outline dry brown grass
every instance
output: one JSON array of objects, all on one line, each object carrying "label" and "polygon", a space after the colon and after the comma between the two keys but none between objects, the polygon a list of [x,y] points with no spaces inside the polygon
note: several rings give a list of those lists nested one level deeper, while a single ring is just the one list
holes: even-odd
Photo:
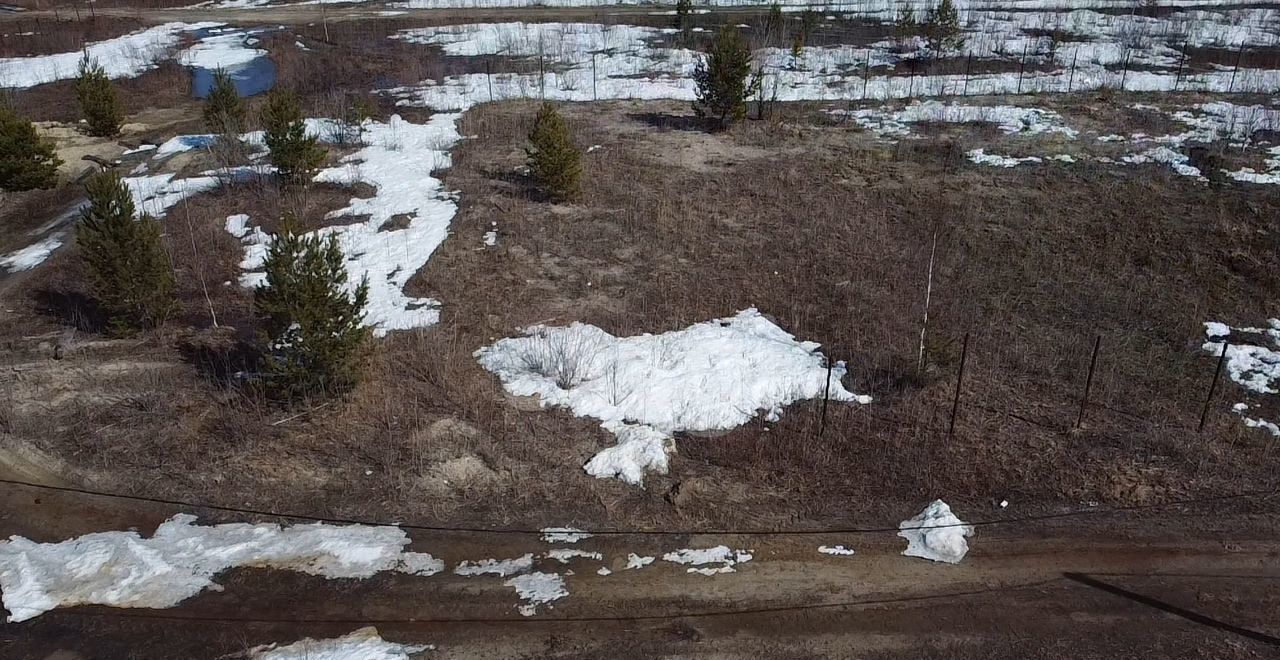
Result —
[{"label": "dry brown grass", "polygon": [[23,57],[79,51],[87,44],[120,36],[143,28],[143,24],[135,18],[107,17],[88,13],[92,5],[81,9],[79,17],[73,12],[56,19],[50,16],[28,18],[16,17],[0,23],[0,57]]},{"label": "dry brown grass", "polygon": [[[999,171],[975,167],[954,156],[969,147],[965,129],[939,129],[936,137],[895,149],[804,106],[787,106],[777,122],[751,122],[723,135],[676,129],[684,104],[616,102],[565,106],[581,146],[602,145],[586,156],[586,196],[580,204],[559,206],[538,202],[516,172],[534,104],[483,105],[463,117],[463,141],[444,180],[462,195],[451,236],[409,289],[444,301],[441,325],[392,335],[374,345],[366,381],[345,399],[288,410],[271,407],[226,385],[228,373],[252,365],[237,353],[254,335],[248,292],[235,285],[240,246],[221,228],[227,214],[247,211],[259,219],[293,202],[312,219],[341,200],[320,190],[307,206],[244,186],[201,197],[170,212],[165,233],[177,267],[184,308],[174,322],[137,345],[75,355],[84,370],[136,359],[185,360],[199,368],[159,372],[142,383],[118,379],[49,419],[6,413],[46,448],[101,476],[102,483],[129,490],[317,513],[420,521],[641,526],[784,526],[868,520],[938,496],[974,504],[1009,497],[1026,510],[1091,500],[1127,505],[1270,484],[1266,437],[1244,431],[1225,408],[1235,386],[1226,383],[1207,433],[1193,432],[1214,360],[1196,353],[1204,319],[1254,323],[1278,313],[1268,301],[1277,287],[1277,252],[1260,237],[1280,203],[1266,191],[1242,186],[1213,191],[1155,168],[1056,167]],[[779,423],[754,422],[718,438],[680,438],[671,476],[650,475],[644,489],[586,476],[579,466],[613,440],[592,421],[512,402],[471,356],[476,349],[531,323],[591,322],[621,336],[674,329],[756,305],[785,328],[851,364],[850,387],[877,397],[871,407],[832,406],[823,429],[819,403],[794,405]],[[915,371],[925,271],[934,232],[939,242],[926,372]],[[76,291],[66,250],[30,278],[30,291]],[[1095,335],[1104,339],[1085,428],[1070,432]],[[963,401],[954,438],[946,430],[964,334],[970,334]],[[985,136],[998,152],[1027,146],[1022,139]],[[12,359],[36,359],[40,351],[16,340]],[[500,234],[497,248],[480,249],[492,222]],[[210,301],[223,328],[211,332]]]}]

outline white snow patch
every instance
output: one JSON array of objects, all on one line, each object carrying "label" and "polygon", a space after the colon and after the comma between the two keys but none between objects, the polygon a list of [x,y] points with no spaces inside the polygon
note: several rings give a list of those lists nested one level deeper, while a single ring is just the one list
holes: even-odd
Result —
[{"label": "white snow patch", "polygon": [[[1269,319],[1269,328],[1230,328],[1224,324],[1215,322],[1206,323],[1206,333],[1210,339],[1202,345],[1202,350],[1215,357],[1222,354],[1223,342],[1213,340],[1231,336],[1226,353],[1226,369],[1230,378],[1242,387],[1260,394],[1280,394],[1280,319]],[[1256,340],[1238,339],[1238,335],[1257,335]],[[1272,346],[1263,345],[1268,340]]]},{"label": "white snow patch", "polygon": [[31,245],[14,251],[0,257],[0,266],[11,272],[18,272],[33,269],[48,258],[52,252],[62,245],[64,236],[62,233],[55,233]]},{"label": "white snow patch", "polygon": [[268,53],[264,50],[253,48],[248,45],[249,36],[246,32],[237,31],[206,36],[194,45],[182,51],[177,58],[181,65],[213,70],[221,68],[230,71],[241,67]]},{"label": "white snow patch", "polygon": [[941,500],[935,500],[916,516],[901,523],[898,535],[908,540],[908,548],[901,553],[906,556],[919,557],[936,561],[955,564],[960,562],[968,552],[966,537],[974,534],[973,527],[965,524],[953,514],[949,506]]},{"label": "white snow patch", "polygon": [[574,543],[592,537],[592,534],[576,528],[570,527],[548,527],[542,529],[542,541],[549,543]]},{"label": "white snow patch", "polygon": [[180,40],[183,32],[215,27],[220,23],[195,23],[171,22],[111,39],[88,44],[80,51],[30,57],[0,58],[0,88],[24,88],[77,77],[80,60],[86,54],[99,63],[110,79],[134,77],[156,67],[157,63],[167,58]]},{"label": "white snow patch", "polygon": [[563,577],[559,575],[540,572],[535,572],[512,578],[504,582],[504,585],[514,587],[519,597],[527,602],[517,608],[522,616],[532,616],[536,613],[538,605],[549,603],[569,595],[565,585]]},{"label": "white snow patch", "polygon": [[655,561],[655,557],[651,556],[643,556],[633,553],[629,553],[627,564],[623,570],[628,570],[639,569],[649,565]]},{"label": "white snow patch", "polygon": [[496,231],[491,230],[484,233],[482,243],[487,247],[492,247],[497,245],[498,236]]},{"label": "white snow patch", "polygon": [[430,645],[407,645],[384,641],[375,628],[366,626],[340,638],[326,639],[305,638],[287,646],[268,645],[250,649],[250,660],[409,660],[411,655],[434,648]]},{"label": "white snow patch", "polygon": [[824,554],[840,556],[850,556],[855,554],[854,550],[846,548],[842,545],[828,546],[818,546],[818,552]]},{"label": "white snow patch", "polygon": [[366,578],[382,571],[397,570],[426,575],[434,561],[426,554],[401,552],[410,541],[402,528],[385,526],[311,524],[289,526],[241,523],[206,526],[194,526],[195,516],[179,513],[160,525],[149,539],[134,532],[96,532],[58,543],[38,543],[16,536],[0,544],[0,589],[10,622],[23,621],[60,606],[95,604],[119,607],[168,608],[206,589],[220,589],[212,577],[231,568],[246,566],[292,570],[328,578]]},{"label": "white snow patch", "polygon": [[1038,108],[1002,105],[988,106],[977,106],[941,103],[937,101],[917,102],[900,109],[882,107],[853,110],[833,110],[831,114],[848,117],[864,128],[882,137],[911,135],[910,125],[918,123],[991,124],[1007,135],[1057,133],[1073,139],[1078,135],[1078,131],[1064,125],[1061,115],[1055,112]]},{"label": "white snow patch", "polygon": [[443,560],[434,557],[428,553],[404,552],[401,556],[398,571],[420,576],[431,576],[441,572],[446,568]]},{"label": "white snow patch", "polygon": [[825,359],[814,342],[799,342],[753,308],[733,316],[693,325],[685,330],[618,338],[595,326],[579,323],[564,327],[533,326],[521,337],[503,339],[476,352],[479,363],[502,379],[506,391],[518,396],[538,396],[542,406],[564,406],[578,415],[596,418],[619,439],[617,446],[604,450],[584,466],[588,473],[601,478],[618,476],[630,483],[640,483],[646,469],[665,473],[671,434],[681,431],[725,430],[739,426],[761,412],[770,420],[778,419],[784,406],[802,400],[822,397],[829,389],[830,400],[868,403],[871,399],[846,390],[841,381],[847,370],[841,361],[831,367],[829,388]]},{"label": "white snow patch", "polygon": [[553,559],[563,564],[567,564],[574,559],[581,558],[599,561],[603,560],[602,554],[598,552],[581,550],[579,549],[566,548],[564,549],[554,549],[547,552],[545,556],[550,559]]},{"label": "white snow patch", "polygon": [[1021,164],[1032,163],[1041,163],[1042,159],[1036,156],[1018,157],[1013,157],[996,154],[987,154],[983,148],[976,148],[966,153],[968,159],[976,164],[1005,168],[1010,168]]},{"label": "white snow patch", "polygon": [[534,554],[530,553],[516,558],[502,560],[492,559],[486,559],[478,561],[464,561],[453,570],[455,574],[463,576],[494,575],[502,577],[528,571],[533,567]]},{"label": "white snow patch", "polygon": [[[702,549],[683,549],[664,554],[662,558],[664,561],[697,567],[687,569],[687,573],[696,573],[710,576],[715,574],[735,572],[734,566],[739,563],[744,563],[749,561],[753,558],[749,551],[740,550],[734,551],[723,545]],[[711,564],[718,564],[718,566],[707,566]]]}]

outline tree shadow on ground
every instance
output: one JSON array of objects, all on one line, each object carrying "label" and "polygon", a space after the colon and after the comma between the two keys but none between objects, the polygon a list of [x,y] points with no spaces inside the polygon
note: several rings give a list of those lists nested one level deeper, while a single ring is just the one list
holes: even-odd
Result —
[{"label": "tree shadow on ground", "polygon": [[61,324],[85,332],[102,333],[107,327],[107,316],[96,300],[79,291],[42,288],[34,291],[32,295],[37,313],[56,319]]},{"label": "tree shadow on ground", "polygon": [[694,115],[678,115],[656,112],[627,113],[628,118],[662,130],[673,130],[703,132],[712,132],[715,128],[717,123],[712,120]]}]

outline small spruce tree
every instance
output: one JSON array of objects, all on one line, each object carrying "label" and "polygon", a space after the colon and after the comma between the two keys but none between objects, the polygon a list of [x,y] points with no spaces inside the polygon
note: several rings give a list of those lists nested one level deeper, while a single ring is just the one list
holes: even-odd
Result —
[{"label": "small spruce tree", "polygon": [[79,71],[75,86],[75,91],[83,116],[87,123],[87,131],[91,136],[108,137],[118,135],[123,119],[123,112],[115,89],[102,66],[86,53],[79,63]]},{"label": "small spruce tree", "polygon": [[213,85],[206,99],[203,111],[204,124],[209,132],[221,136],[238,135],[243,132],[245,119],[245,110],[243,102],[230,75],[219,67],[213,74]]},{"label": "small spruce tree", "polygon": [[270,159],[282,179],[290,183],[301,183],[322,164],[327,152],[319,145],[317,137],[307,135],[304,120],[298,100],[291,92],[273,91],[268,95],[261,117],[265,135],[264,140],[270,152]]},{"label": "small spruce tree", "polygon": [[530,175],[542,191],[552,200],[557,202],[572,201],[580,196],[582,169],[580,152],[574,144],[568,125],[552,104],[544,102],[538,112],[532,129],[528,137],[530,145],[526,150]]},{"label": "small spruce tree", "polygon": [[952,0],[941,0],[938,5],[930,9],[926,16],[924,28],[924,33],[931,51],[940,54],[952,51],[958,51],[964,47],[965,39],[960,27],[958,12]]},{"label": "small spruce tree", "polygon": [[698,116],[715,119],[721,128],[746,117],[746,101],[754,92],[754,84],[748,83],[747,78],[751,71],[751,52],[734,25],[724,25],[719,31],[709,51],[697,64],[694,75],[696,86],[696,98],[693,107]]},{"label": "small spruce tree", "polygon": [[263,373],[267,393],[275,398],[296,399],[319,395],[337,395],[349,390],[359,381],[361,354],[370,331],[362,325],[368,297],[368,283],[365,279],[350,293],[346,288],[348,278],[344,256],[335,235],[300,234],[292,217],[285,216],[270,246],[265,263],[266,281],[255,290],[254,307],[260,319],[265,358]]},{"label": "small spruce tree", "polygon": [[52,142],[41,138],[28,118],[20,116],[5,100],[0,99],[0,191],[20,191],[53,188],[57,182],[57,169],[62,161],[57,157]]},{"label": "small spruce tree", "polygon": [[104,171],[93,176],[85,185],[89,205],[82,213],[76,227],[76,234],[80,252],[88,268],[94,293],[109,317],[111,329],[120,335],[137,329],[157,326],[165,320],[174,308],[174,281],[171,265],[163,248],[159,223],[151,217],[135,217],[135,207],[129,189],[114,171]]}]

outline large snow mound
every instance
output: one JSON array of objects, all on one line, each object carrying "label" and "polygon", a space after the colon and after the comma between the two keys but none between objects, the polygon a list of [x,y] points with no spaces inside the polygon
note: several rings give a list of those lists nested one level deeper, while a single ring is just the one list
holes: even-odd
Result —
[{"label": "large snow mound", "polygon": [[429,645],[406,645],[386,641],[381,638],[376,628],[366,626],[340,638],[326,639],[305,638],[295,643],[280,647],[274,644],[250,649],[250,660],[409,660],[411,655],[433,648]]},{"label": "large snow mound", "polygon": [[761,413],[775,421],[784,407],[798,401],[829,396],[830,400],[869,403],[871,398],[848,391],[841,382],[847,367],[840,361],[831,366],[829,384],[826,360],[814,342],[800,342],[751,307],[733,316],[696,324],[684,330],[619,338],[593,325],[578,323],[562,327],[534,326],[526,329],[524,336],[504,339],[475,352],[479,363],[500,378],[509,394],[539,397],[541,405],[567,407],[577,415],[602,420],[604,428],[618,436],[618,445],[597,455],[584,468],[596,477],[620,477],[631,483],[640,483],[645,470],[664,472],[671,434],[683,431],[731,430]]},{"label": "large snow mound", "polygon": [[929,559],[935,561],[955,564],[960,562],[968,552],[968,544],[965,538],[974,534],[973,527],[965,524],[953,514],[949,506],[943,500],[935,500],[916,516],[900,523],[899,536],[908,540],[908,547],[903,551],[902,555]]},{"label": "large snow mound", "polygon": [[409,539],[401,528],[385,526],[311,524],[290,526],[238,523],[196,527],[194,515],[178,514],[160,525],[149,539],[133,531],[93,533],[58,543],[38,543],[16,536],[0,544],[0,589],[10,622],[24,621],[61,606],[91,604],[140,608],[169,608],[205,589],[220,589],[212,578],[223,571],[244,566],[284,569],[331,578],[364,578],[391,569],[427,576],[443,566],[424,553],[403,553]]}]

